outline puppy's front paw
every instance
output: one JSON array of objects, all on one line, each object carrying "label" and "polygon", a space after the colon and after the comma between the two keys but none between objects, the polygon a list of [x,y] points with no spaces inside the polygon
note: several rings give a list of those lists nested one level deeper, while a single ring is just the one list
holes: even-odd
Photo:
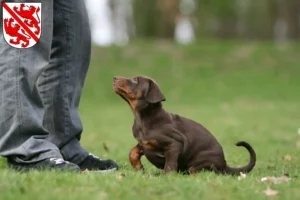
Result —
[{"label": "puppy's front paw", "polygon": [[132,167],[137,171],[144,171],[144,169],[143,165],[136,165]]},{"label": "puppy's front paw", "polygon": [[170,175],[168,174],[173,174],[177,173],[177,170],[173,168],[167,167],[164,168],[164,173]]},{"label": "puppy's front paw", "polygon": [[175,171],[168,171],[166,172],[167,171],[163,172],[167,175],[170,175],[178,173]]}]

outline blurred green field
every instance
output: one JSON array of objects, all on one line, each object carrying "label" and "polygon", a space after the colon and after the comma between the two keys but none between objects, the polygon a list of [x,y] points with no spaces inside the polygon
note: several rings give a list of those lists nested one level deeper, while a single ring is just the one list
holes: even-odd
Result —
[{"label": "blurred green field", "polygon": [[[95,154],[105,158],[114,158],[121,166],[120,172],[113,174],[82,174],[78,175],[53,172],[21,174],[6,169],[6,164],[3,158],[0,163],[0,200],[13,199],[57,199],[141,199],[223,199],[270,199],[262,192],[269,187],[279,191],[279,194],[271,199],[286,199],[291,200],[300,198],[300,148],[296,144],[300,139],[297,130],[300,126],[300,44],[279,46],[269,43],[256,43],[213,41],[201,41],[189,46],[183,46],[163,41],[151,42],[137,41],[131,45],[122,47],[94,48],[91,65],[87,78],[81,102],[80,111],[84,127],[82,145]],[[223,146],[228,163],[233,166],[242,166],[248,162],[249,156],[245,149],[236,147],[234,143],[242,139],[250,143],[257,152],[257,164],[253,171],[247,175],[246,179],[238,181],[237,177],[217,175],[208,171],[193,177],[181,175],[163,175],[143,158],[146,170],[144,174],[132,171],[128,158],[129,151],[136,143],[131,132],[133,116],[127,104],[112,91],[112,79],[113,75],[132,76],[139,74],[149,76],[157,81],[166,97],[165,108],[170,111],[198,121],[210,130]],[[275,185],[259,182],[263,176],[281,176],[286,173],[292,177],[291,181]],[[108,152],[103,149],[103,142],[110,148]],[[287,160],[282,158],[288,154],[293,159]],[[120,179],[121,173],[126,175]]]}]

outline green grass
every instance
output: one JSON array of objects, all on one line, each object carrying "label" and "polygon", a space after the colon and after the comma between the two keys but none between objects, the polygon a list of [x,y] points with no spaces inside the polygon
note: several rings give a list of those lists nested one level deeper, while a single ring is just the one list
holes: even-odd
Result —
[{"label": "green grass", "polygon": [[[138,41],[128,47],[94,48],[91,64],[81,102],[80,111],[84,127],[82,145],[95,154],[105,158],[114,158],[122,168],[116,174],[74,174],[54,172],[34,172],[22,174],[7,170],[4,158],[0,162],[0,200],[31,199],[48,200],[70,199],[74,200],[81,199],[95,200],[102,199],[209,199],[213,200],[218,199],[286,199],[291,200],[300,198],[300,149],[295,145],[300,138],[296,131],[300,126],[300,44],[278,46],[268,43],[251,43],[202,41],[190,46],[181,46],[161,41],[149,43]],[[112,79],[113,75],[132,76],[137,74],[151,76],[159,83],[167,99],[164,105],[169,111],[191,118],[201,123],[211,131],[223,146],[228,163],[233,166],[242,166],[248,162],[249,156],[245,149],[234,146],[235,141],[244,140],[249,142],[257,152],[257,164],[253,171],[247,175],[246,179],[238,181],[237,177],[218,175],[208,172],[201,173],[196,176],[174,175],[164,175],[144,158],[142,160],[147,171],[143,174],[132,170],[128,160],[128,152],[136,143],[131,132],[133,117],[128,105],[112,91]],[[286,173],[292,177],[291,181],[277,185],[261,183],[260,179],[265,176],[280,176]],[[280,192],[276,197],[266,197],[263,191],[269,187]],[[292,161],[282,159],[286,155],[292,155]],[[103,141],[109,147],[108,153],[103,149]],[[121,173],[125,174],[124,179],[118,179]]]}]

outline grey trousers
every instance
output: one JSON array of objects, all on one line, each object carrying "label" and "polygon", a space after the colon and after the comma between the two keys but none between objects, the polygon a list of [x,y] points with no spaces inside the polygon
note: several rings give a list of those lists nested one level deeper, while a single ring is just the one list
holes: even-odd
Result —
[{"label": "grey trousers", "polygon": [[33,47],[26,49],[20,49],[9,46],[4,39],[3,32],[2,7],[1,9],[0,32],[0,156],[9,157],[20,163],[33,163],[50,157],[63,158],[71,162],[78,164],[88,156],[88,152],[80,146],[79,142],[82,130],[82,124],[78,112],[78,108],[84,82],[90,61],[91,47],[91,40],[89,24],[87,13],[83,0],[5,0],[5,2],[42,2],[41,19],[41,36],[39,42]]}]

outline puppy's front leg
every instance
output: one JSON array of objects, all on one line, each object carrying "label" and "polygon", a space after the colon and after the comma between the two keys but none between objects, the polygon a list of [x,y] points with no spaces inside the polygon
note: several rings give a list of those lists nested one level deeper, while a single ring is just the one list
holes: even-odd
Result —
[{"label": "puppy's front leg", "polygon": [[144,153],[142,148],[138,143],[136,146],[132,148],[129,154],[129,159],[132,166],[134,168],[137,170],[142,170],[143,168],[143,166],[140,159],[143,154],[144,156]]},{"label": "puppy's front leg", "polygon": [[164,172],[168,174],[169,173],[177,172],[178,170],[178,159],[182,149],[182,144],[178,142],[173,142],[165,148],[165,159],[166,159],[165,163]]}]

